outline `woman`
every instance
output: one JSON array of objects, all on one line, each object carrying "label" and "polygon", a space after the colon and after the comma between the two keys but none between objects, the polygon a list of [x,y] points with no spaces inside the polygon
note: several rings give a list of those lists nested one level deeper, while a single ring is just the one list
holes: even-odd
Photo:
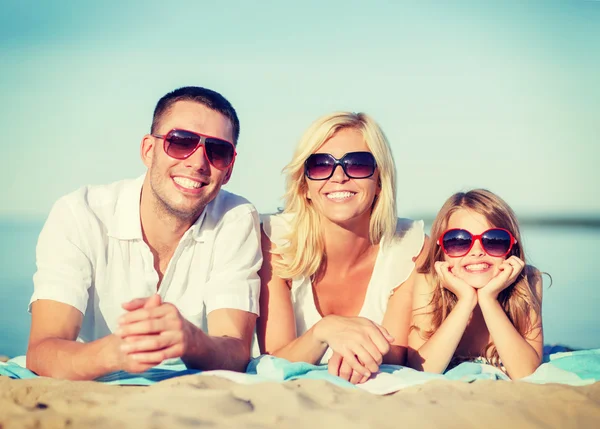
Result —
[{"label": "woman", "polygon": [[412,301],[412,276],[417,256],[421,253],[425,239],[422,222],[396,218],[395,183],[395,166],[389,145],[379,126],[367,114],[342,112],[327,115],[314,122],[301,139],[292,160],[283,171],[288,175],[284,213],[266,217],[263,221],[262,241],[264,260],[261,270],[261,316],[256,326],[261,352],[291,360],[313,363],[328,363],[330,372],[355,383],[364,382],[379,369],[381,363],[403,364],[405,360]]}]

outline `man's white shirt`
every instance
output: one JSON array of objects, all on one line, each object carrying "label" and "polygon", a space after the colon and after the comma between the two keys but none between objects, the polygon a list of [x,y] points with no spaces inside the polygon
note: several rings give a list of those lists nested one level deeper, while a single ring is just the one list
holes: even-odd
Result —
[{"label": "man's white shirt", "polygon": [[237,309],[258,314],[260,280],[257,274],[262,262],[259,219],[256,208],[243,198],[223,190],[207,206],[196,222],[183,236],[171,259],[158,289],[158,274],[154,267],[154,259],[150,249],[143,239],[140,218],[140,196],[144,176],[134,180],[126,180],[103,186],[86,186],[59,199],[52,209],[40,235],[36,249],[37,271],[34,276],[34,292],[29,304],[40,299],[54,300],[73,306],[84,315],[79,340],[87,342],[106,336],[118,328],[117,319],[124,313],[121,304],[135,298],[146,297],[158,292],[164,302],[173,303],[187,320],[208,333],[206,316],[215,309]]}]

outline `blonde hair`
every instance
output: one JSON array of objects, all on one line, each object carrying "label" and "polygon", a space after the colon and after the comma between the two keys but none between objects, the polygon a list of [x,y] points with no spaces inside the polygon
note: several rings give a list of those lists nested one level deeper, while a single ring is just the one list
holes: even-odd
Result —
[{"label": "blonde hair", "polygon": [[307,158],[319,148],[339,130],[350,128],[361,132],[367,146],[374,156],[379,173],[381,189],[379,195],[375,198],[371,212],[369,233],[370,241],[375,244],[394,237],[397,222],[396,211],[396,174],[394,161],[389,144],[382,130],[374,120],[364,113],[336,112],[317,119],[308,129],[301,138],[291,161],[282,171],[286,174],[285,213],[292,213],[291,232],[287,237],[288,245],[277,248],[272,252],[279,255],[281,259],[274,262],[275,271],[281,278],[291,279],[299,275],[313,276],[319,269],[324,260],[324,245],[319,215],[307,196],[308,188],[304,170],[304,164]]},{"label": "blonde hair", "polygon": [[[506,258],[514,255],[526,262],[518,222],[514,212],[505,201],[490,191],[483,189],[475,189],[465,193],[460,192],[453,195],[445,202],[432,224],[431,231],[432,240],[438,240],[447,229],[451,215],[460,209],[467,209],[478,213],[484,216],[492,227],[503,228],[511,232],[517,241]],[[539,315],[541,310],[541,299],[532,287],[540,281],[541,273],[531,265],[526,265],[513,284],[499,293],[498,300],[508,317],[520,335],[524,337],[534,329],[530,316],[532,311]],[[440,326],[457,303],[457,297],[451,292],[442,286],[434,267],[435,262],[444,260],[444,255],[441,247],[433,242],[426,258],[417,271],[426,274],[435,286],[431,302],[430,302],[432,318],[431,330],[424,333],[426,338],[430,337]],[[497,367],[501,367],[498,351],[491,341],[481,352],[481,356],[490,356],[491,363]]]}]

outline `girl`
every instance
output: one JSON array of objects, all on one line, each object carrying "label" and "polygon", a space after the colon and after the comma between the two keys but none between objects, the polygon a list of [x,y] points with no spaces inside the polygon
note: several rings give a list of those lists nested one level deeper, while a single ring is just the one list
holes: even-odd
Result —
[{"label": "girl", "polygon": [[424,275],[415,280],[413,324],[409,338],[408,364],[414,368],[432,372],[443,372],[452,361],[453,366],[461,361],[479,359],[503,369],[512,379],[528,376],[540,365],[543,352],[543,338],[541,313],[542,285],[540,272],[526,264],[517,219],[511,208],[500,198],[487,190],[478,189],[463,193],[456,193],[445,202],[432,225],[431,233],[433,242],[427,256],[417,270]]}]

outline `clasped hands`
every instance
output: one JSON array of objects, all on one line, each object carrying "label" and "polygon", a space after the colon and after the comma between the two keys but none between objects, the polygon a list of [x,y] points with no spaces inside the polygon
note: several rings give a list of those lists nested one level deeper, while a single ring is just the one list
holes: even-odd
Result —
[{"label": "clasped hands", "polygon": [[365,318],[359,317],[346,317],[331,315],[321,319],[315,330],[315,337],[320,341],[328,345],[333,350],[333,354],[328,363],[328,370],[331,374],[336,375],[355,384],[362,383],[369,379],[373,373],[377,372],[385,354],[387,354],[394,339],[384,327]]},{"label": "clasped hands", "polygon": [[177,308],[172,303],[163,303],[160,296],[156,294],[148,298],[141,298],[132,300],[121,305],[128,312],[119,318],[119,327],[115,334],[118,359],[117,367],[124,371],[136,373],[143,372],[159,364],[166,359],[182,357],[186,354],[193,334],[193,325],[183,317]]}]

